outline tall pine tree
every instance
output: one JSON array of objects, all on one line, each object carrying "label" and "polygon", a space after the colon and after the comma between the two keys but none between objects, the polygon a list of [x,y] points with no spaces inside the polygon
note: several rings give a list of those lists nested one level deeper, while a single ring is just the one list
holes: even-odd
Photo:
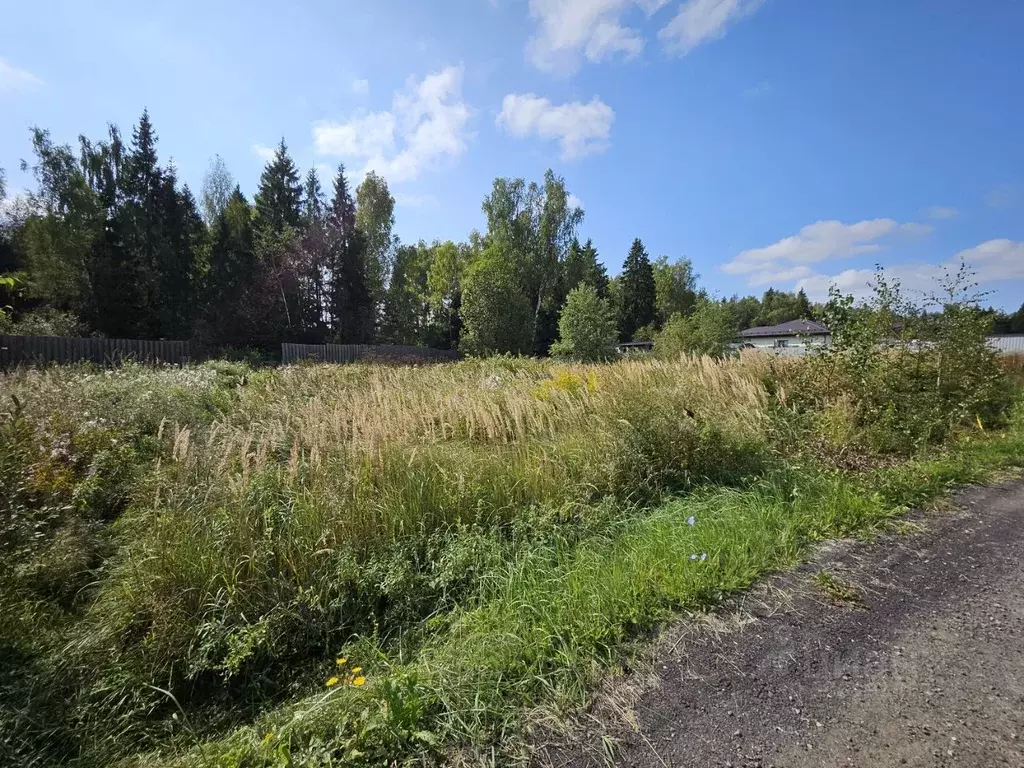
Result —
[{"label": "tall pine tree", "polygon": [[620,281],[619,330],[621,341],[631,341],[638,329],[652,326],[655,319],[656,301],[656,287],[652,265],[648,255],[640,239],[635,239],[625,260]]}]

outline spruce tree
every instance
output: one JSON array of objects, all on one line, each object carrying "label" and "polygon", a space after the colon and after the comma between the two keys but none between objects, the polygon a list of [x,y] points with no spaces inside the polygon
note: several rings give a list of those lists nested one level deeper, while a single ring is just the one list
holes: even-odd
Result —
[{"label": "spruce tree", "polygon": [[117,176],[120,205],[116,216],[120,242],[110,244],[109,305],[103,310],[108,332],[114,335],[142,338],[160,337],[160,318],[159,301],[160,281],[158,257],[164,235],[162,218],[163,174],[157,163],[157,137],[146,109],[137,126],[133,129],[132,140],[123,161],[122,172]]},{"label": "spruce tree", "polygon": [[286,227],[298,227],[301,219],[302,203],[302,187],[298,170],[288,153],[287,146],[283,137],[273,157],[267,164],[261,176],[258,190],[255,196],[255,226],[258,231],[282,233]]},{"label": "spruce tree", "polygon": [[251,207],[237,185],[210,231],[210,252],[205,295],[204,340],[212,346],[245,346],[247,340],[244,314],[240,305],[256,274]]},{"label": "spruce tree", "polygon": [[328,209],[327,226],[330,279],[328,303],[332,335],[335,341],[342,343],[367,343],[372,341],[373,317],[373,304],[368,285],[365,266],[363,237],[356,227],[356,209],[344,172],[344,166],[340,164],[334,183],[334,194]]},{"label": "spruce tree", "polygon": [[176,175],[173,168],[165,172],[162,182],[160,215],[162,234],[157,253],[157,291],[155,306],[159,323],[158,336],[165,338],[187,338],[191,333],[194,316],[194,298],[193,281],[196,275],[196,267],[205,233],[205,228],[194,197],[186,184],[180,192],[176,187]]},{"label": "spruce tree", "polygon": [[327,207],[316,169],[312,167],[305,178],[302,213],[300,245],[301,253],[301,318],[304,338],[313,343],[323,343],[326,338],[329,310],[327,296],[327,284],[330,276],[327,222]]},{"label": "spruce tree", "polygon": [[621,341],[631,341],[638,329],[651,326],[655,320],[656,300],[656,287],[652,265],[648,255],[640,239],[635,239],[624,263],[620,284],[619,329]]},{"label": "spruce tree", "polygon": [[802,287],[796,295],[797,303],[797,310],[800,319],[811,319],[813,314],[813,310],[805,291]]},{"label": "spruce tree", "polygon": [[589,285],[595,288],[601,298],[607,298],[609,283],[605,267],[598,260],[598,254],[589,238],[585,245],[580,245],[579,241],[574,239],[568,250],[562,269],[563,279],[562,291],[564,304],[564,297],[575,288],[580,285]]}]

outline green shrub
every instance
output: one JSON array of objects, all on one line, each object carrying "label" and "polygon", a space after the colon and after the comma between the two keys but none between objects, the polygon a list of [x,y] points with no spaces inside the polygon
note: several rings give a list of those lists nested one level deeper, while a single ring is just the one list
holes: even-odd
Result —
[{"label": "green shrub", "polygon": [[725,354],[729,344],[736,338],[736,331],[731,314],[727,306],[721,302],[704,299],[699,301],[693,313],[687,316],[677,313],[670,318],[661,332],[654,337],[656,353],[664,359],[674,359],[682,355],[706,355],[719,357]]},{"label": "green shrub", "polygon": [[832,332],[832,345],[811,359],[796,395],[814,408],[828,413],[831,403],[843,401],[851,408],[855,434],[845,433],[870,451],[881,454],[909,454],[945,440],[955,428],[967,426],[983,427],[1001,423],[1010,404],[1013,389],[986,340],[988,321],[969,292],[968,274],[963,270],[946,281],[946,296],[932,301],[942,310],[929,314],[903,297],[898,282],[891,282],[879,269],[873,299],[863,307],[854,306],[852,298],[833,293],[824,317]]},{"label": "green shrub", "polygon": [[615,311],[608,300],[601,297],[593,286],[582,284],[569,292],[564,306],[559,317],[559,339],[551,348],[551,355],[587,362],[597,362],[608,359],[614,355],[618,335]]}]

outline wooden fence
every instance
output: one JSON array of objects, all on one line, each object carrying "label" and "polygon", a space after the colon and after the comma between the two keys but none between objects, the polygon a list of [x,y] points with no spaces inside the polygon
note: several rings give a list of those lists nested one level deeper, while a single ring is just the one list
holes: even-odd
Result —
[{"label": "wooden fence", "polygon": [[103,365],[115,365],[127,360],[154,363],[182,364],[190,360],[190,344],[186,341],[157,341],[97,338],[77,338],[42,336],[0,336],[0,367],[9,367],[20,364],[65,363],[87,361]]},{"label": "wooden fence", "polygon": [[444,350],[422,347],[402,345],[323,344],[306,344],[282,343],[282,364],[289,364],[304,360],[313,360],[331,363],[350,363],[360,360],[404,363],[453,361],[459,359],[459,353],[455,350]]}]

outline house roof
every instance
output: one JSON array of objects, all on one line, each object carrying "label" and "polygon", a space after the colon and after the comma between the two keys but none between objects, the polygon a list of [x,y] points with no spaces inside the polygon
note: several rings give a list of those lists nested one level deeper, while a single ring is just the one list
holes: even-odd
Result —
[{"label": "house roof", "polygon": [[829,328],[817,322],[806,320],[794,320],[777,325],[750,328],[740,332],[740,336],[747,338],[754,337],[777,336],[820,335],[829,333]]}]

